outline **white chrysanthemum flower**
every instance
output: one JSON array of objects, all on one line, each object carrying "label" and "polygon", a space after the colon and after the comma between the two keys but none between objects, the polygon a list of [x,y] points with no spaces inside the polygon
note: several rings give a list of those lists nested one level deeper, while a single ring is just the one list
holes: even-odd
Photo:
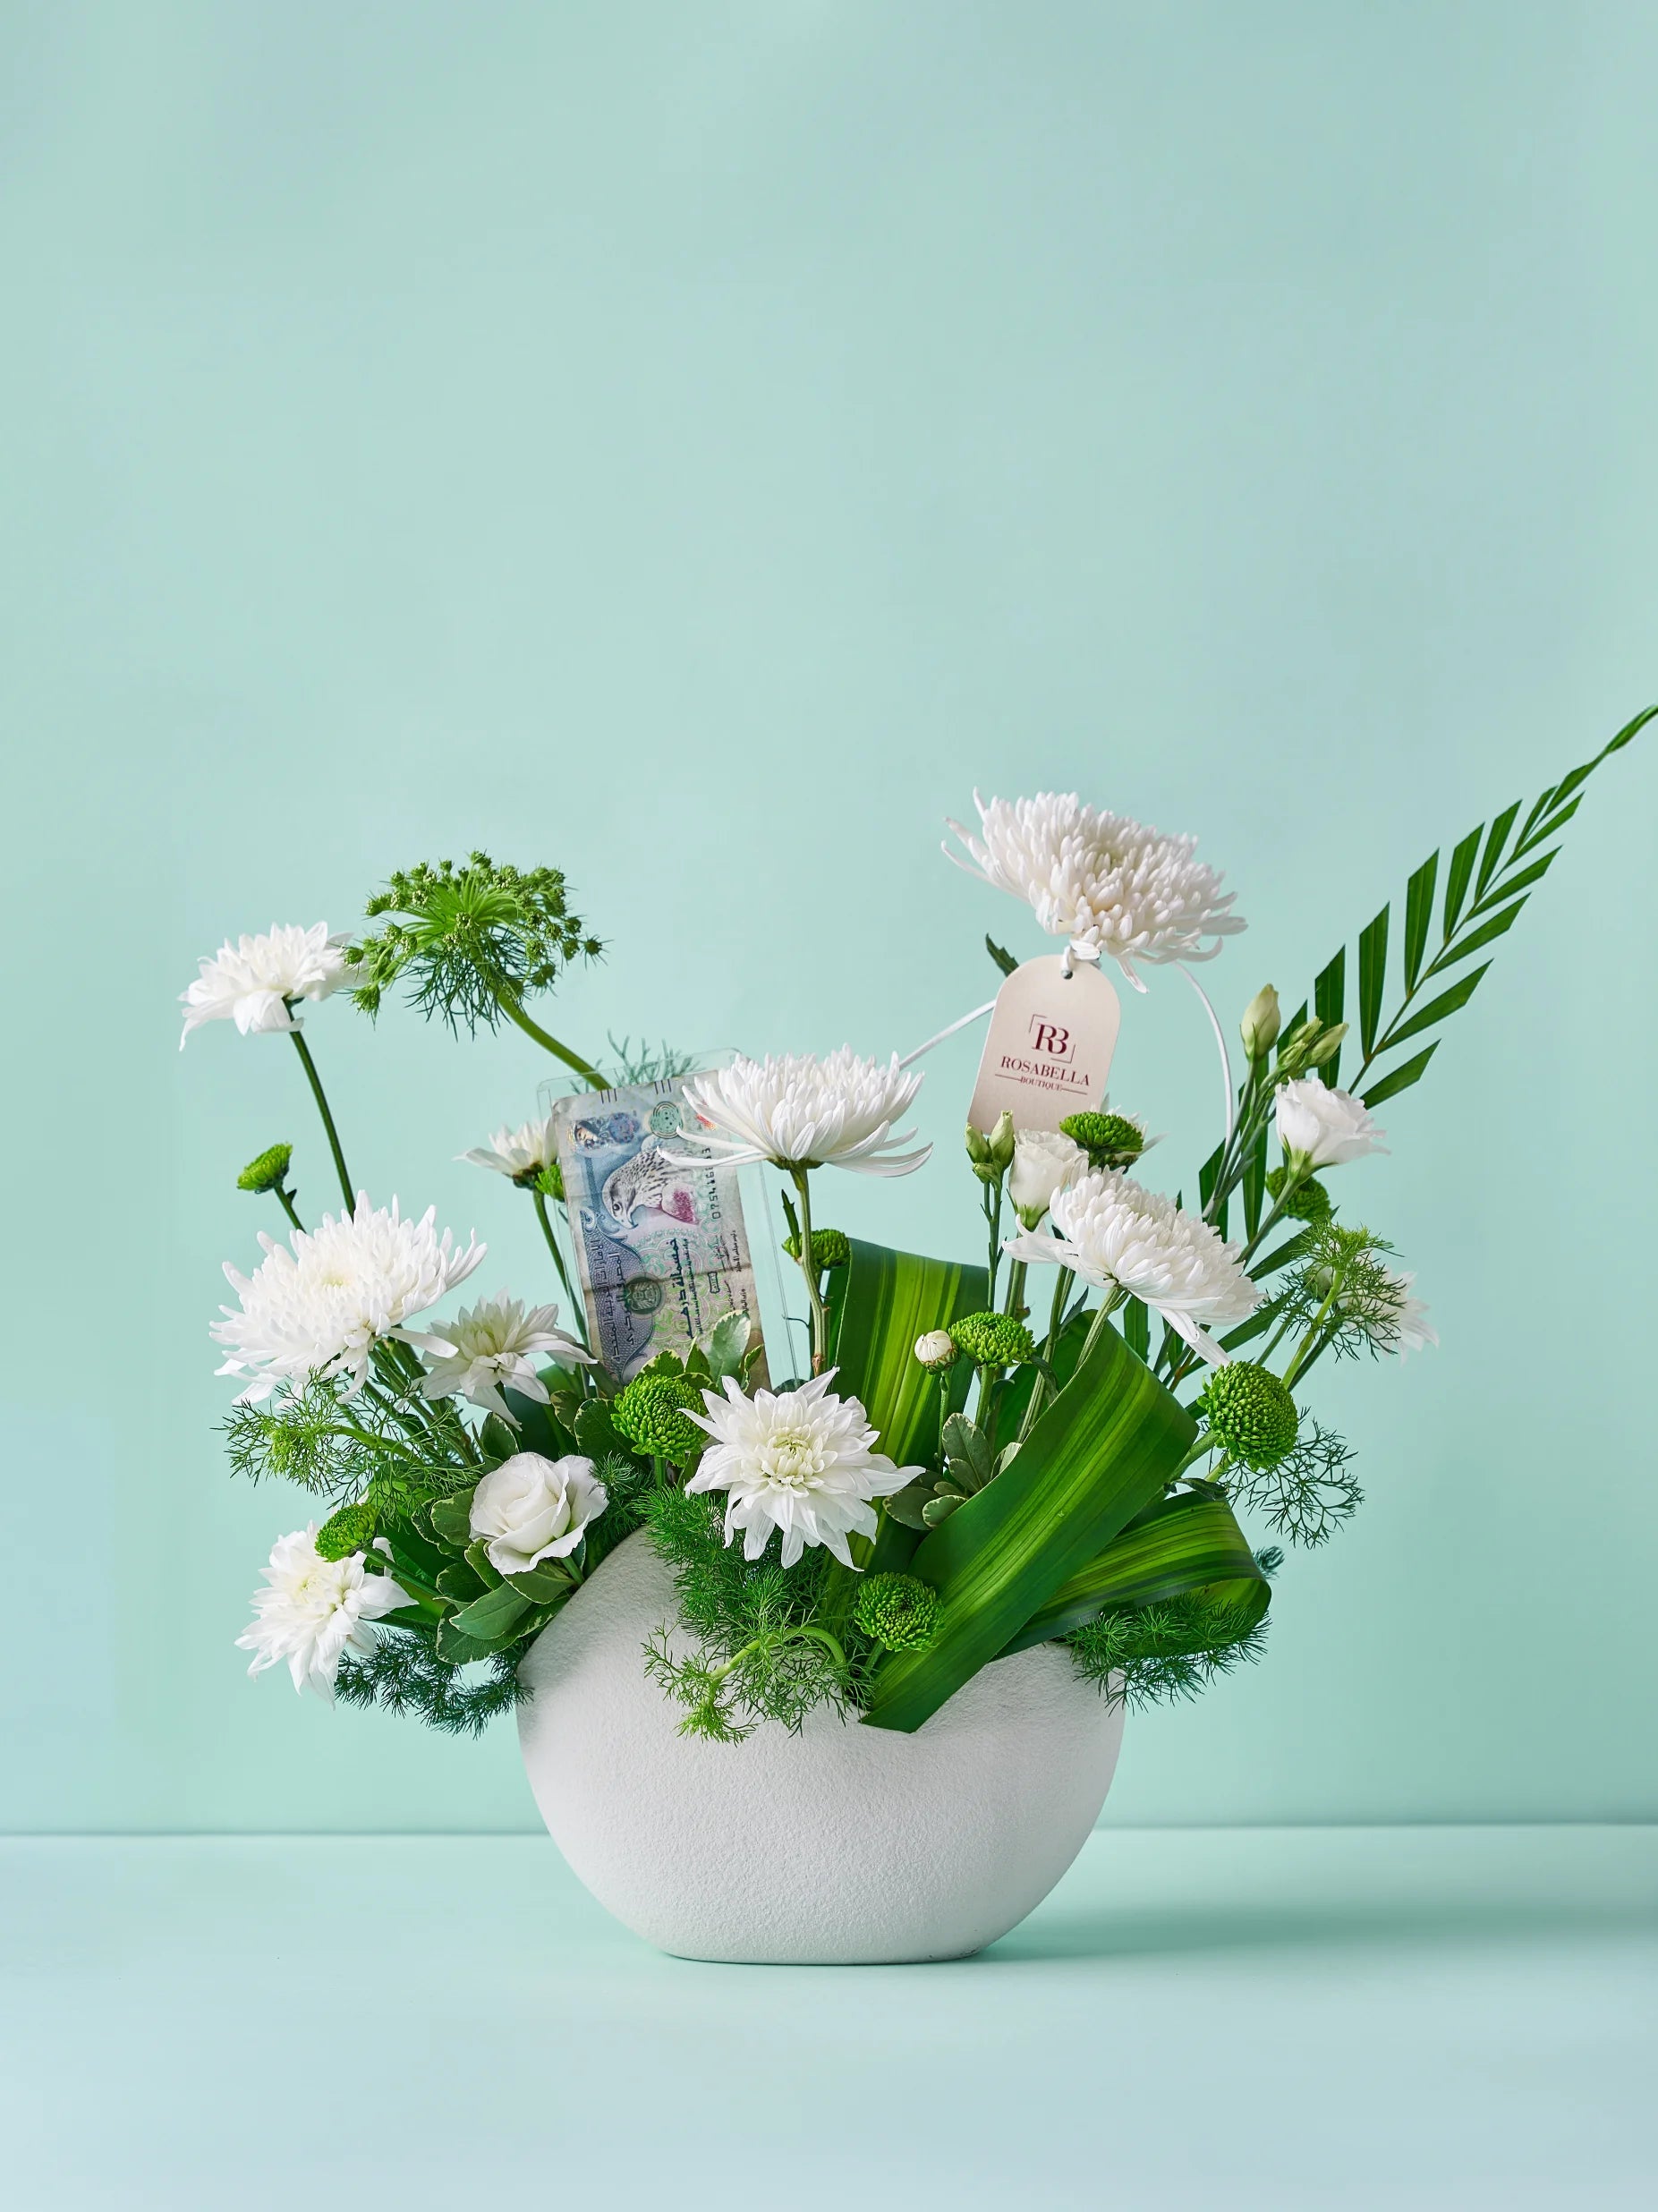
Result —
[{"label": "white chrysanthemum flower", "polygon": [[1305,1172],[1346,1163],[1386,1148],[1381,1141],[1387,1132],[1374,1122],[1361,1102],[1348,1093],[1330,1088],[1315,1075],[1281,1085],[1275,1096],[1276,1127],[1286,1158]]},{"label": "white chrysanthemum flower", "polygon": [[290,1031],[299,1026],[289,1009],[292,1000],[322,1000],[346,981],[348,973],[342,949],[329,939],[326,922],[310,927],[274,925],[268,934],[241,937],[234,948],[227,940],[216,956],[200,961],[200,975],[180,997],[185,1008],[181,1050],[194,1028],[216,1019],[234,1019],[242,1034]]},{"label": "white chrysanthemum flower", "polygon": [[494,1133],[485,1146],[474,1148],[459,1156],[465,1161],[506,1175],[516,1181],[528,1181],[557,1161],[554,1116],[528,1120],[514,1131],[504,1126]]},{"label": "white chrysanthemum flower", "polygon": [[1063,1183],[1086,1168],[1088,1156],[1081,1146],[1059,1131],[1018,1130],[1008,1184],[1008,1198],[1026,1227],[1033,1228]]},{"label": "white chrysanthemum flower", "polygon": [[687,1416],[712,1438],[686,1488],[688,1492],[727,1491],[726,1542],[744,1529],[745,1559],[759,1559],[774,1527],[782,1532],[782,1566],[795,1565],[806,1544],[825,1545],[845,1566],[853,1566],[846,1538],[851,1532],[874,1536],[878,1523],[871,1501],[894,1493],[923,1470],[898,1467],[874,1450],[876,1435],[859,1400],[828,1395],[833,1370],[790,1391],[744,1395],[733,1377],[725,1378],[723,1396],[703,1391],[707,1417]]},{"label": "white chrysanthemum flower", "polygon": [[906,1153],[896,1149],[908,1142],[914,1132],[894,1133],[892,1125],[912,1106],[923,1076],[901,1070],[896,1056],[886,1065],[842,1047],[823,1059],[810,1055],[770,1057],[760,1061],[739,1057],[729,1068],[693,1076],[684,1084],[684,1101],[699,1125],[692,1133],[722,1160],[734,1163],[767,1161],[787,1170],[831,1166],[892,1177],[916,1170],[931,1156],[931,1144]]},{"label": "white chrysanthemum flower", "polygon": [[592,1356],[556,1326],[558,1306],[551,1304],[529,1310],[504,1292],[424,1332],[397,1330],[395,1335],[431,1357],[433,1363],[422,1383],[423,1395],[434,1400],[460,1393],[514,1425],[519,1425],[500,1393],[506,1384],[538,1403],[548,1403],[548,1393],[536,1372],[538,1363],[593,1364]]},{"label": "white chrysanthemum flower", "polygon": [[308,1687],[331,1703],[340,1663],[347,1648],[364,1654],[373,1648],[376,1633],[372,1624],[382,1614],[409,1602],[407,1595],[388,1574],[369,1574],[361,1551],[337,1561],[322,1560],[316,1549],[317,1525],[277,1539],[264,1573],[265,1584],[252,1597],[255,1618],[236,1645],[255,1654],[248,1671],[251,1676],[285,1661],[297,1692]]},{"label": "white chrysanthemum flower", "polygon": [[1022,1261],[1064,1265],[1102,1290],[1120,1289],[1143,1300],[1211,1364],[1226,1364],[1227,1354],[1204,1331],[1205,1323],[1228,1327],[1247,1317],[1263,1295],[1240,1265],[1238,1246],[1227,1244],[1212,1226],[1118,1172],[1092,1170],[1056,1191],[1050,1207],[1051,1229],[1023,1233],[1007,1241],[1005,1250]]},{"label": "white chrysanthemum flower", "polygon": [[988,882],[1028,902],[1040,926],[1090,958],[1114,957],[1129,982],[1141,988],[1135,964],[1206,961],[1220,952],[1221,938],[1242,932],[1247,923],[1229,912],[1236,894],[1220,895],[1221,875],[1194,858],[1195,838],[1167,836],[1131,819],[1093,809],[1074,794],[985,803],[974,791],[982,833],[977,837],[952,819],[948,825],[963,842],[971,861],[944,847],[948,857]]},{"label": "white chrysanthemum flower", "polygon": [[1413,1294],[1414,1272],[1382,1271],[1395,1297],[1390,1312],[1372,1311],[1365,1322],[1367,1335],[1379,1349],[1400,1355],[1439,1344],[1438,1333],[1427,1318],[1428,1306]]},{"label": "white chrysanthemum flower", "polygon": [[373,1345],[430,1306],[474,1271],[488,1249],[473,1238],[464,1250],[456,1249],[451,1231],[436,1235],[433,1207],[417,1222],[402,1218],[395,1197],[389,1211],[371,1208],[366,1193],[359,1193],[354,1214],[323,1218],[314,1231],[294,1230],[290,1249],[261,1232],[266,1258],[249,1278],[225,1262],[225,1275],[242,1298],[241,1311],[223,1306],[224,1320],[212,1325],[211,1335],[231,1353],[217,1373],[254,1378],[238,1402],[259,1402],[280,1385],[301,1386],[310,1375],[351,1376],[350,1396],[362,1385]]}]

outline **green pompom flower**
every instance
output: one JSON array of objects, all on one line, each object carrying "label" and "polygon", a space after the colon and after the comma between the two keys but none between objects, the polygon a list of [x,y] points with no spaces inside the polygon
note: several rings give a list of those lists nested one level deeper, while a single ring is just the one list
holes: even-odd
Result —
[{"label": "green pompom flower", "polygon": [[962,1317],[949,1324],[948,1333],[959,1350],[978,1366],[1007,1367],[1030,1362],[1037,1357],[1037,1347],[1029,1329],[1012,1314],[985,1312]]},{"label": "green pompom flower", "polygon": [[319,1528],[315,1542],[317,1554],[325,1561],[335,1561],[368,1550],[376,1536],[378,1519],[374,1508],[365,1501],[344,1506],[328,1518]]},{"label": "green pompom flower", "polygon": [[860,1586],[852,1613],[855,1625],[874,1641],[892,1652],[927,1650],[937,1638],[940,1602],[937,1591],[914,1576],[883,1571],[866,1578]]},{"label": "green pompom flower", "polygon": [[288,1144],[277,1144],[270,1146],[247,1165],[237,1177],[237,1189],[248,1192],[263,1194],[277,1190],[285,1184],[293,1148]]},{"label": "green pompom flower", "polygon": [[[843,1232],[834,1228],[819,1228],[814,1225],[812,1238],[813,1257],[820,1271],[848,1266],[851,1257],[850,1241]],[[795,1231],[784,1240],[783,1248],[790,1258],[799,1261],[801,1250],[801,1236]]]},{"label": "green pompom flower", "polygon": [[1263,1367],[1246,1361],[1235,1361],[1213,1370],[1193,1408],[1205,1417],[1209,1434],[1246,1468],[1263,1472],[1278,1466],[1296,1445],[1299,1415],[1289,1390],[1280,1379]]},{"label": "green pompom flower", "polygon": [[687,1417],[688,1411],[703,1411],[702,1391],[683,1375],[642,1374],[627,1384],[612,1403],[610,1410],[616,1427],[641,1451],[680,1465],[706,1442],[706,1433]]},{"label": "green pompom flower", "polygon": [[[1313,1223],[1322,1223],[1330,1219],[1334,1210],[1333,1203],[1323,1185],[1314,1177],[1309,1177],[1296,1187],[1283,1209],[1284,1213],[1292,1218]],[[1268,1192],[1275,1202],[1281,1196],[1288,1178],[1288,1170],[1281,1166],[1271,1170],[1265,1179]]]},{"label": "green pompom flower", "polygon": [[1114,1113],[1087,1111],[1066,1117],[1059,1125],[1060,1132],[1084,1149],[1093,1169],[1119,1169],[1133,1163],[1146,1146],[1144,1127],[1128,1117]]}]

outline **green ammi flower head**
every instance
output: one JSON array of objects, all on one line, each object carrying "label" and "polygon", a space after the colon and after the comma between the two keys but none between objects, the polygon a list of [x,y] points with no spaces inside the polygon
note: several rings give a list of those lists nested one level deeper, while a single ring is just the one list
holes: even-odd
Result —
[{"label": "green ammi flower head", "polygon": [[[833,1228],[819,1228],[814,1225],[812,1234],[812,1256],[820,1270],[845,1267],[850,1263],[851,1254],[850,1241],[844,1232]],[[783,1247],[789,1257],[798,1260],[801,1253],[801,1237],[796,1231],[785,1239]]]},{"label": "green ammi flower head", "polygon": [[1087,1153],[1092,1169],[1122,1169],[1136,1160],[1145,1146],[1145,1131],[1136,1121],[1122,1114],[1086,1111],[1065,1117],[1060,1123],[1060,1132]]},{"label": "green ammi flower head", "polygon": [[293,1148],[288,1144],[276,1144],[268,1148],[246,1166],[237,1177],[237,1189],[253,1193],[268,1193],[279,1189],[285,1183]]},{"label": "green ammi flower head", "polygon": [[1283,1460],[1297,1442],[1299,1416],[1291,1393],[1282,1381],[1263,1367],[1248,1362],[1234,1361],[1213,1370],[1203,1392],[1195,1402],[1195,1409],[1206,1418],[1209,1434],[1243,1465],[1257,1472],[1270,1469]]},{"label": "green ammi flower head", "polygon": [[687,1411],[701,1412],[704,1404],[701,1388],[682,1375],[642,1374],[627,1384],[612,1403],[611,1411],[616,1427],[639,1451],[679,1465],[707,1442],[705,1432],[687,1417]]},{"label": "green ammi flower head", "polygon": [[314,1542],[318,1556],[326,1561],[336,1561],[367,1550],[375,1538],[378,1519],[373,1507],[363,1501],[339,1508],[319,1528]]},{"label": "green ammi flower head", "polygon": [[937,1591],[914,1576],[883,1571],[866,1578],[860,1586],[853,1612],[854,1621],[867,1636],[890,1651],[926,1650],[936,1640],[940,1604]]},{"label": "green ammi flower head", "polygon": [[977,1365],[1006,1367],[1034,1360],[1037,1348],[1030,1330],[1012,1314],[988,1312],[966,1315],[948,1324],[948,1334],[958,1349]]}]

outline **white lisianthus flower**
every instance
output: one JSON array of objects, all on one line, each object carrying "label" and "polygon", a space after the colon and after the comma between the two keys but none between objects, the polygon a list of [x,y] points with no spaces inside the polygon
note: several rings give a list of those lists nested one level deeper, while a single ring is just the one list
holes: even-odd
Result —
[{"label": "white lisianthus flower", "polygon": [[362,1386],[373,1345],[430,1306],[474,1271],[488,1249],[473,1238],[464,1250],[455,1248],[451,1232],[435,1233],[433,1207],[417,1223],[401,1217],[395,1197],[389,1211],[371,1208],[366,1193],[359,1193],[353,1215],[324,1216],[316,1229],[293,1231],[291,1249],[261,1232],[266,1258],[249,1278],[225,1263],[225,1275],[241,1297],[241,1309],[221,1307],[225,1319],[212,1325],[211,1336],[230,1353],[218,1374],[253,1378],[237,1402],[260,1402],[280,1385],[302,1387],[309,1376],[351,1377],[348,1397]]},{"label": "white lisianthus flower", "polygon": [[1050,1204],[1052,1229],[1025,1232],[1005,1242],[1008,1253],[1025,1262],[1064,1265],[1103,1291],[1118,1289],[1138,1297],[1212,1365],[1224,1365],[1228,1356],[1205,1331],[1204,1323],[1228,1327],[1247,1317],[1263,1296],[1239,1263],[1239,1246],[1226,1244],[1212,1226],[1118,1172],[1093,1170],[1058,1189]]},{"label": "white lisianthus flower", "polygon": [[396,1330],[397,1337],[431,1357],[434,1363],[421,1386],[425,1396],[434,1400],[459,1393],[516,1426],[518,1424],[500,1393],[506,1384],[539,1403],[548,1403],[549,1395],[536,1372],[538,1361],[591,1365],[594,1357],[557,1327],[557,1306],[549,1305],[530,1309],[504,1292],[493,1300],[486,1300],[424,1332]]},{"label": "white lisianthus flower", "polygon": [[1236,894],[1220,895],[1222,876],[1194,858],[1195,838],[1166,836],[1133,820],[1093,809],[1075,794],[986,803],[974,792],[982,834],[975,836],[953,819],[947,824],[965,847],[969,861],[944,847],[948,857],[981,879],[1028,902],[1040,926],[1090,958],[1113,957],[1129,982],[1142,989],[1135,965],[1203,961],[1216,956],[1224,937],[1242,932],[1247,923],[1229,912]]},{"label": "white lisianthus flower", "polygon": [[485,1146],[474,1148],[459,1156],[465,1161],[506,1175],[516,1182],[531,1180],[557,1160],[552,1115],[540,1119],[531,1119],[514,1131],[505,1126],[496,1131]]},{"label": "white lisianthus flower", "polygon": [[324,1561],[316,1551],[317,1524],[277,1539],[264,1573],[265,1586],[253,1595],[254,1620],[236,1645],[255,1654],[248,1671],[251,1676],[285,1661],[297,1692],[308,1687],[331,1703],[342,1656],[348,1648],[362,1654],[372,1649],[376,1633],[372,1624],[379,1616],[409,1602],[407,1595],[388,1574],[369,1572],[361,1551],[336,1561]]},{"label": "white lisianthus flower", "polygon": [[688,1492],[727,1491],[726,1542],[742,1528],[746,1560],[761,1558],[774,1527],[782,1532],[781,1565],[793,1567],[807,1544],[826,1546],[845,1566],[853,1566],[846,1538],[851,1532],[874,1536],[879,1523],[871,1501],[894,1493],[923,1471],[917,1468],[900,1468],[872,1449],[877,1437],[859,1400],[828,1395],[833,1370],[792,1390],[744,1396],[734,1378],[725,1378],[723,1397],[705,1389],[706,1417],[687,1415],[712,1438],[686,1488]]},{"label": "white lisianthus flower", "polygon": [[1008,1186],[1008,1196],[1026,1229],[1034,1228],[1048,1209],[1055,1193],[1068,1178],[1086,1169],[1087,1156],[1082,1146],[1059,1131],[1024,1130],[1017,1132]]},{"label": "white lisianthus flower", "polygon": [[575,1550],[590,1523],[604,1512],[609,1499],[591,1459],[573,1453],[555,1461],[528,1451],[513,1456],[481,1478],[472,1495],[470,1521],[472,1536],[483,1540],[489,1559],[501,1575],[527,1571],[547,1558],[565,1558]]},{"label": "white lisianthus flower", "polygon": [[242,1034],[291,1031],[300,1026],[290,1011],[290,1000],[323,1000],[348,978],[342,948],[329,939],[326,922],[310,927],[274,925],[265,935],[242,935],[234,948],[228,940],[215,957],[200,959],[199,976],[180,997],[185,1009],[181,1050],[193,1029],[215,1019],[234,1019]]},{"label": "white lisianthus flower", "polygon": [[931,1144],[906,1153],[898,1150],[914,1133],[894,1134],[893,1125],[912,1106],[923,1077],[901,1071],[896,1055],[886,1065],[842,1047],[823,1059],[810,1055],[770,1057],[761,1062],[740,1057],[728,1068],[692,1077],[684,1085],[684,1101],[699,1127],[686,1129],[720,1159],[734,1164],[765,1161],[786,1170],[834,1166],[863,1173],[894,1176],[913,1171],[930,1157]]},{"label": "white lisianthus flower", "polygon": [[946,1330],[934,1330],[924,1333],[916,1340],[913,1348],[914,1357],[923,1365],[934,1370],[948,1368],[955,1363],[957,1354],[954,1340]]},{"label": "white lisianthus flower", "polygon": [[1275,1101],[1277,1131],[1287,1161],[1303,1174],[1348,1162],[1370,1153],[1387,1150],[1380,1141],[1387,1133],[1372,1119],[1363,1102],[1346,1092],[1328,1088],[1316,1075],[1280,1085]]}]

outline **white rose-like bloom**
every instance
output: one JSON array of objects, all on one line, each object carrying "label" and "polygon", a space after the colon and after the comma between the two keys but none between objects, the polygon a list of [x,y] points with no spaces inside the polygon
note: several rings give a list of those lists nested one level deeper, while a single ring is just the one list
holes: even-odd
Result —
[{"label": "white rose-like bloom", "polygon": [[807,1544],[824,1546],[850,1568],[849,1533],[874,1536],[879,1523],[871,1501],[890,1495],[921,1473],[920,1468],[900,1468],[872,1449],[877,1438],[860,1401],[828,1394],[834,1370],[789,1391],[744,1396],[734,1378],[725,1378],[723,1397],[703,1391],[707,1416],[687,1415],[712,1438],[686,1488],[688,1492],[727,1491],[724,1534],[728,1544],[738,1528],[744,1532],[744,1558],[761,1558],[774,1527],[782,1532],[781,1566],[795,1564]]},{"label": "white rose-like bloom", "polygon": [[1317,1076],[1280,1085],[1275,1101],[1277,1131],[1286,1156],[1313,1170],[1347,1163],[1372,1153],[1387,1150],[1380,1141],[1387,1133],[1372,1119],[1361,1102],[1348,1093],[1328,1088]]},{"label": "white rose-like bloom", "polygon": [[1229,1327],[1247,1317],[1263,1296],[1238,1262],[1239,1246],[1226,1244],[1212,1226],[1118,1172],[1093,1170],[1057,1190],[1051,1203],[1051,1230],[1027,1231],[1006,1241],[1005,1250],[1025,1262],[1062,1264],[1104,1291],[1117,1289],[1138,1297],[1159,1314],[1210,1364],[1225,1365],[1228,1355],[1205,1331],[1204,1323]]},{"label": "white rose-like bloom", "polygon": [[248,1670],[251,1676],[285,1660],[297,1692],[308,1687],[331,1703],[340,1663],[347,1648],[364,1654],[372,1649],[376,1635],[372,1624],[380,1615],[409,1602],[407,1595],[388,1574],[369,1574],[361,1551],[337,1561],[321,1560],[316,1550],[317,1524],[277,1539],[264,1573],[266,1586],[253,1595],[254,1621],[236,1641],[238,1646],[256,1654]]},{"label": "white rose-like bloom", "polygon": [[1166,836],[1134,820],[1093,809],[1074,794],[985,803],[974,791],[982,833],[976,837],[953,819],[948,823],[972,857],[965,861],[945,846],[946,855],[966,871],[1027,902],[1040,925],[1092,958],[1114,957],[1128,982],[1143,989],[1135,965],[1204,961],[1216,956],[1224,937],[1242,932],[1247,923],[1229,912],[1236,894],[1220,895],[1221,875],[1194,858],[1195,838]]},{"label": "white rose-like bloom", "polygon": [[1055,1193],[1066,1181],[1086,1168],[1088,1156],[1081,1146],[1059,1131],[1025,1130],[1017,1132],[1008,1186],[1009,1199],[1027,1228],[1033,1228],[1049,1207]]},{"label": "white rose-like bloom", "polygon": [[494,1133],[486,1146],[474,1148],[459,1156],[464,1161],[507,1176],[515,1181],[531,1179],[557,1161],[553,1116],[540,1119],[528,1120],[514,1131],[504,1126]]},{"label": "white rose-like bloom", "polygon": [[430,1306],[474,1271],[488,1249],[473,1238],[463,1251],[456,1248],[451,1232],[436,1235],[433,1207],[417,1222],[401,1217],[395,1197],[389,1211],[371,1208],[366,1193],[360,1192],[353,1215],[324,1216],[316,1229],[293,1231],[291,1249],[261,1232],[266,1258],[249,1278],[226,1262],[223,1272],[241,1299],[241,1310],[221,1307],[225,1319],[210,1327],[212,1336],[230,1355],[217,1373],[253,1378],[237,1402],[260,1402],[280,1385],[301,1387],[310,1375],[352,1377],[347,1397],[361,1387],[373,1345]]},{"label": "white rose-like bloom", "polygon": [[888,1064],[859,1057],[845,1045],[823,1059],[810,1055],[768,1057],[761,1062],[740,1057],[728,1068],[692,1077],[684,1085],[684,1101],[699,1127],[686,1129],[720,1159],[735,1164],[763,1161],[786,1169],[832,1166],[863,1173],[894,1176],[914,1170],[931,1156],[931,1144],[906,1153],[900,1150],[914,1132],[894,1133],[893,1124],[911,1107],[923,1077],[900,1070],[896,1055]]},{"label": "white rose-like bloom", "polygon": [[591,1459],[572,1453],[554,1461],[534,1452],[521,1452],[484,1476],[472,1494],[470,1521],[472,1536],[484,1540],[487,1557],[501,1575],[527,1571],[548,1557],[564,1558],[574,1551],[589,1524],[605,1511],[609,1499]]},{"label": "white rose-like bloom", "polygon": [[518,1423],[499,1392],[506,1383],[538,1403],[548,1403],[548,1392],[536,1372],[537,1361],[593,1365],[593,1357],[557,1327],[557,1304],[530,1309],[504,1292],[424,1332],[395,1331],[400,1339],[430,1356],[434,1363],[422,1382],[423,1395],[433,1400],[460,1393],[514,1425]]},{"label": "white rose-like bloom", "polygon": [[309,927],[276,925],[265,935],[242,935],[234,948],[228,940],[215,957],[200,959],[199,976],[180,997],[185,1008],[180,1050],[193,1029],[215,1019],[234,1019],[242,1034],[291,1031],[299,1026],[289,1012],[289,1000],[322,1000],[337,989],[348,974],[342,949],[329,940],[326,922]]}]

